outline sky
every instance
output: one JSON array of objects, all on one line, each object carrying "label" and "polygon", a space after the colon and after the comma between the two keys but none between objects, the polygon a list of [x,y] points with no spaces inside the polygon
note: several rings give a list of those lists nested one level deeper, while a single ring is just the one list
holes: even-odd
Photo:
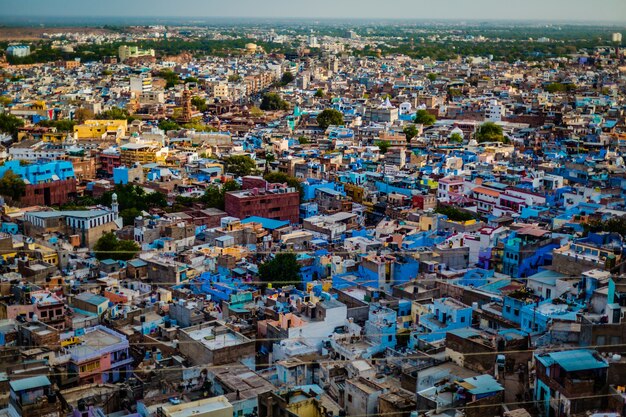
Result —
[{"label": "sky", "polygon": [[5,16],[92,17],[219,17],[334,18],[433,19],[510,20],[575,21],[626,23],[626,0],[57,0],[0,0],[0,9]]}]

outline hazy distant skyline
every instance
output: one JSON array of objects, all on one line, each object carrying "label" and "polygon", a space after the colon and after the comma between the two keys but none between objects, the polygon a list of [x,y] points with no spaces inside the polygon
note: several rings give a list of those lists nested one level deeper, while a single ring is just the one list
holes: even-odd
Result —
[{"label": "hazy distant skyline", "polygon": [[398,0],[210,0],[63,0],[54,2],[49,0],[0,0],[0,6],[5,16],[42,17],[159,17],[185,17],[208,18],[213,17],[268,18],[302,18],[413,19],[521,20],[605,22],[626,23],[626,0]]}]

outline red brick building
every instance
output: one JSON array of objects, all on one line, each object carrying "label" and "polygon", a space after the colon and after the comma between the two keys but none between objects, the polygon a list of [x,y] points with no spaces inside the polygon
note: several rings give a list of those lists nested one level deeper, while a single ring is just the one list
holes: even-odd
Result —
[{"label": "red brick building", "polygon": [[254,188],[246,190],[228,192],[225,196],[225,211],[231,216],[243,219],[252,216],[256,216],[279,220],[284,220],[293,223],[298,223],[299,219],[299,212],[300,196],[298,190],[284,185],[272,184],[268,184],[269,189],[259,188]]},{"label": "red brick building", "polygon": [[99,169],[109,175],[113,175],[113,169],[118,167],[122,165],[121,162],[121,155],[118,153],[106,153],[102,152],[98,155]]},{"label": "red brick building", "polygon": [[20,204],[23,206],[44,205],[46,206],[63,204],[75,197],[76,197],[76,181],[73,177],[72,179],[54,181],[45,183],[33,184],[27,184],[25,188],[25,193],[20,199]]}]

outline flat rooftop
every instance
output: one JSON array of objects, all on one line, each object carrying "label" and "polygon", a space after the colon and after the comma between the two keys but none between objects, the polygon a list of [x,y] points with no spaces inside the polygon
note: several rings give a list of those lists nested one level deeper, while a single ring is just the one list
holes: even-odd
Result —
[{"label": "flat rooftop", "polygon": [[246,341],[246,340],[229,330],[216,335],[212,326],[192,331],[187,334],[193,339],[200,342],[210,350],[216,350],[228,347],[240,345]]}]

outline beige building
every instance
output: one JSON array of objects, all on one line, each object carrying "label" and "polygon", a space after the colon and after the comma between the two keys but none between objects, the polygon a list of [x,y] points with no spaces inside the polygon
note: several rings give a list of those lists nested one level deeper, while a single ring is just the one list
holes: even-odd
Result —
[{"label": "beige building", "polygon": [[171,405],[165,405],[158,408],[157,415],[164,417],[185,417],[189,416],[200,417],[233,417],[233,407],[225,396],[219,396],[217,397],[209,398],[181,404]]}]

